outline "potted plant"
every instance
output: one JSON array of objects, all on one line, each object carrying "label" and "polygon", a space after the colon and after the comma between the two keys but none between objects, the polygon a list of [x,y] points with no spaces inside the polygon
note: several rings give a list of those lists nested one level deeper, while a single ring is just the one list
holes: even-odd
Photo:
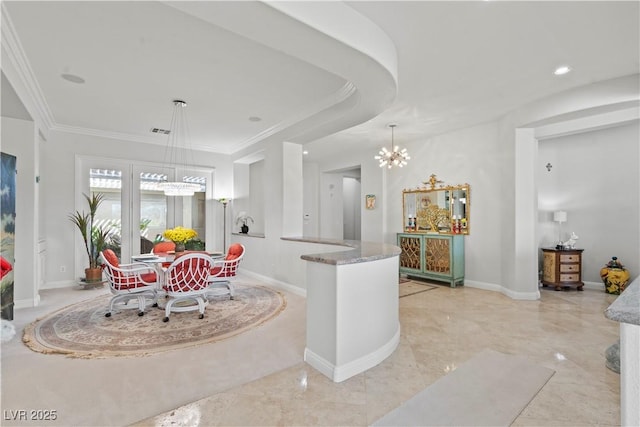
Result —
[{"label": "potted plant", "polygon": [[85,279],[87,282],[96,281],[100,281],[102,277],[102,270],[99,264],[99,259],[100,253],[105,247],[110,231],[106,229],[99,228],[94,226],[95,216],[98,208],[104,199],[104,194],[100,193],[94,193],[90,196],[83,194],[88,204],[89,212],[81,211],[77,211],[69,216],[70,221],[77,226],[82,236],[89,262],[89,267],[85,269]]},{"label": "potted plant", "polygon": [[254,222],[253,218],[246,213],[245,211],[240,211],[236,219],[236,223],[237,225],[241,223],[242,224],[241,229],[241,233],[246,234],[248,233],[249,229],[248,225],[247,224],[248,221]]},{"label": "potted plant", "polygon": [[177,253],[184,252],[186,249],[186,245],[198,236],[196,231],[190,228],[186,228],[181,226],[177,226],[174,228],[165,230],[163,234],[164,237],[174,242],[176,246],[174,251]]}]

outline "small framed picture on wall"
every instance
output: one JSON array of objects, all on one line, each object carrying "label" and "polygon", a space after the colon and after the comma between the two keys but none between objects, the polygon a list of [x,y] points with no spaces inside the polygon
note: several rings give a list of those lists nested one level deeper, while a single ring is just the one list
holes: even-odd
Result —
[{"label": "small framed picture on wall", "polygon": [[366,194],[366,209],[368,209],[370,210],[375,208],[376,196],[372,194],[368,194],[367,196]]}]

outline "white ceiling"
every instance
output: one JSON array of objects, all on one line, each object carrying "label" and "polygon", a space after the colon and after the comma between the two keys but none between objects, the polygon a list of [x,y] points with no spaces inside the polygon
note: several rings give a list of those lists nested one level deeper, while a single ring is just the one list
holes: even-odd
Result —
[{"label": "white ceiling", "polygon": [[[590,2],[424,1],[323,2],[281,3],[239,2],[55,1],[33,2],[3,1],[3,48],[25,63],[16,62],[20,76],[33,87],[32,94],[49,128],[165,145],[166,137],[149,133],[152,127],[169,128],[173,99],[185,99],[192,143],[197,148],[244,156],[272,137],[303,143],[314,159],[341,149],[375,149],[390,138],[389,123],[397,123],[396,142],[414,140],[492,120],[523,104],[577,86],[640,72],[639,2]],[[392,44],[385,44],[385,38],[357,19],[360,13],[383,31]],[[559,78],[552,74],[554,67],[568,63],[574,71]],[[65,73],[83,77],[85,84],[72,83],[60,77]]]}]

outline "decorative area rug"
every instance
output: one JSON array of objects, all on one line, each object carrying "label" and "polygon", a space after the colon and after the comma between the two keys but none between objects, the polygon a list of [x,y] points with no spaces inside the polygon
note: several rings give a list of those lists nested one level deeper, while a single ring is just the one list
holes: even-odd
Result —
[{"label": "decorative area rug", "polygon": [[23,342],[35,352],[64,354],[70,357],[87,358],[103,358],[117,356],[141,356],[215,342],[240,334],[277,316],[287,306],[283,294],[265,287],[236,284],[235,300],[230,300],[228,296],[212,297],[206,309],[204,318],[200,319],[197,311],[171,313],[169,322],[163,322],[164,309],[147,307],[144,316],[138,316],[138,309],[125,309],[114,311],[111,317],[105,317],[111,295],[106,295],[69,306],[37,320],[25,328]]},{"label": "decorative area rug", "polygon": [[555,371],[532,363],[522,356],[509,355],[485,349],[451,373],[443,377],[374,423],[374,426],[507,426],[511,424],[553,375]]},{"label": "decorative area rug", "polygon": [[400,278],[399,289],[399,298],[401,298],[413,295],[432,290],[438,287],[428,284],[403,278]]}]

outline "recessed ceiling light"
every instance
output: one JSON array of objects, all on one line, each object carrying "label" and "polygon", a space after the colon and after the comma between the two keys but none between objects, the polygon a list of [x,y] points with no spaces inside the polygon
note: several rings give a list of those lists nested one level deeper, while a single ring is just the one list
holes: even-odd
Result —
[{"label": "recessed ceiling light", "polygon": [[260,117],[254,116],[250,116],[248,119],[249,121],[254,122],[258,122],[262,120]]},{"label": "recessed ceiling light", "polygon": [[564,75],[570,72],[571,70],[572,69],[568,66],[564,65],[556,68],[554,72],[555,75]]},{"label": "recessed ceiling light", "polygon": [[309,152],[306,150],[305,150],[301,153],[304,155],[308,155]]},{"label": "recessed ceiling light", "polygon": [[85,81],[82,77],[76,75],[70,74],[68,74],[64,73],[66,74],[61,74],[61,77],[66,80],[70,82],[78,84],[82,84],[86,82]]}]

